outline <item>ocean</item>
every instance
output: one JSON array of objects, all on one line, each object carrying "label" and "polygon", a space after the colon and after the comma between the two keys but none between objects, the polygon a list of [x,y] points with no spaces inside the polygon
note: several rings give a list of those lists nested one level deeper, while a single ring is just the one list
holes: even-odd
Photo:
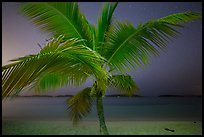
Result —
[{"label": "ocean", "polygon": [[[106,121],[118,121],[116,120],[125,121],[185,121],[202,121],[202,97],[104,97],[104,107],[105,117]],[[65,101],[68,97],[17,97],[13,99],[6,102],[2,102],[2,120],[62,120],[71,120],[68,114],[67,107]],[[87,117],[82,120],[92,121],[98,120],[97,117],[95,102],[94,101],[91,113]]]}]

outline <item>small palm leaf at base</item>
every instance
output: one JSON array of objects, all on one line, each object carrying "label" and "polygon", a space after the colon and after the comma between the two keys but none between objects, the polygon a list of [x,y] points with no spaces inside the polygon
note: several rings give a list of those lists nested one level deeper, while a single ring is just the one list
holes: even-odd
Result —
[{"label": "small palm leaf at base", "polygon": [[73,124],[73,125],[77,125],[79,120],[80,120],[84,117],[88,115],[91,110],[93,101],[93,97],[90,94],[90,93],[92,89],[92,87],[88,87],[82,90],[78,93],[72,97],[67,99],[66,102],[66,103],[68,106],[68,108],[69,114],[72,120]]}]

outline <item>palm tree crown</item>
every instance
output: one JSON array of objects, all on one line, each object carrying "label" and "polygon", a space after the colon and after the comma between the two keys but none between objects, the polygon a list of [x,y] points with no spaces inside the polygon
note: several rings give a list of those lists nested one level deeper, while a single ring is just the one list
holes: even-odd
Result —
[{"label": "palm tree crown", "polygon": [[[186,12],[173,14],[156,20],[152,20],[134,27],[129,21],[121,22],[112,19],[114,11],[118,4],[119,3],[105,3],[102,8],[101,16],[99,16],[97,25],[90,24],[86,18],[81,12],[78,6],[78,3],[70,2],[51,2],[47,3],[42,2],[38,3],[24,3],[21,7],[22,13],[30,19],[40,29],[53,35],[54,38],[45,45],[38,54],[27,56],[13,60],[11,60],[16,62],[2,67],[2,96],[5,97],[17,95],[26,86],[31,85],[35,87],[37,92],[47,91],[52,88],[56,88],[68,85],[80,85],[90,77],[93,81],[93,85],[84,89],[67,101],[72,119],[74,123],[89,113],[91,109],[92,102],[96,97],[99,106],[104,95],[108,86],[116,87],[123,93],[130,96],[140,89],[138,87],[130,75],[126,74],[126,70],[139,67],[148,63],[151,56],[158,56],[161,51],[164,50],[168,43],[172,38],[176,37],[179,32],[175,30],[175,27],[183,27],[182,23],[201,18],[201,14],[196,12]],[[102,111],[99,112],[99,118],[103,119]],[[104,110],[99,107],[98,106],[97,110]]]}]

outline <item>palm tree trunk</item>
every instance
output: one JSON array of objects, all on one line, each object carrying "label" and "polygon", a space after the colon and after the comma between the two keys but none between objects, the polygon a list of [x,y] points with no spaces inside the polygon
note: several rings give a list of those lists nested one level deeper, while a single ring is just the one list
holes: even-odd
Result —
[{"label": "palm tree trunk", "polygon": [[97,111],[100,124],[100,133],[103,135],[108,135],[108,131],[106,125],[104,115],[103,104],[102,95],[97,95]]}]

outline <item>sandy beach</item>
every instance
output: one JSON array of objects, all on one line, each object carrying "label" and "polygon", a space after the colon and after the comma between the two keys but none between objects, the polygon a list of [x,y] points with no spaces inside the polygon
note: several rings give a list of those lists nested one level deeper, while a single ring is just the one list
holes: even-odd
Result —
[{"label": "sandy beach", "polygon": [[[73,127],[70,121],[28,121],[8,120],[3,120],[2,125],[2,135],[99,135],[99,129],[98,122],[96,121],[82,121],[77,127]],[[107,121],[107,125],[109,130],[109,134],[112,135],[202,135],[202,122],[198,120],[195,124],[193,121]],[[164,129],[169,129],[173,131],[166,130]]]}]

